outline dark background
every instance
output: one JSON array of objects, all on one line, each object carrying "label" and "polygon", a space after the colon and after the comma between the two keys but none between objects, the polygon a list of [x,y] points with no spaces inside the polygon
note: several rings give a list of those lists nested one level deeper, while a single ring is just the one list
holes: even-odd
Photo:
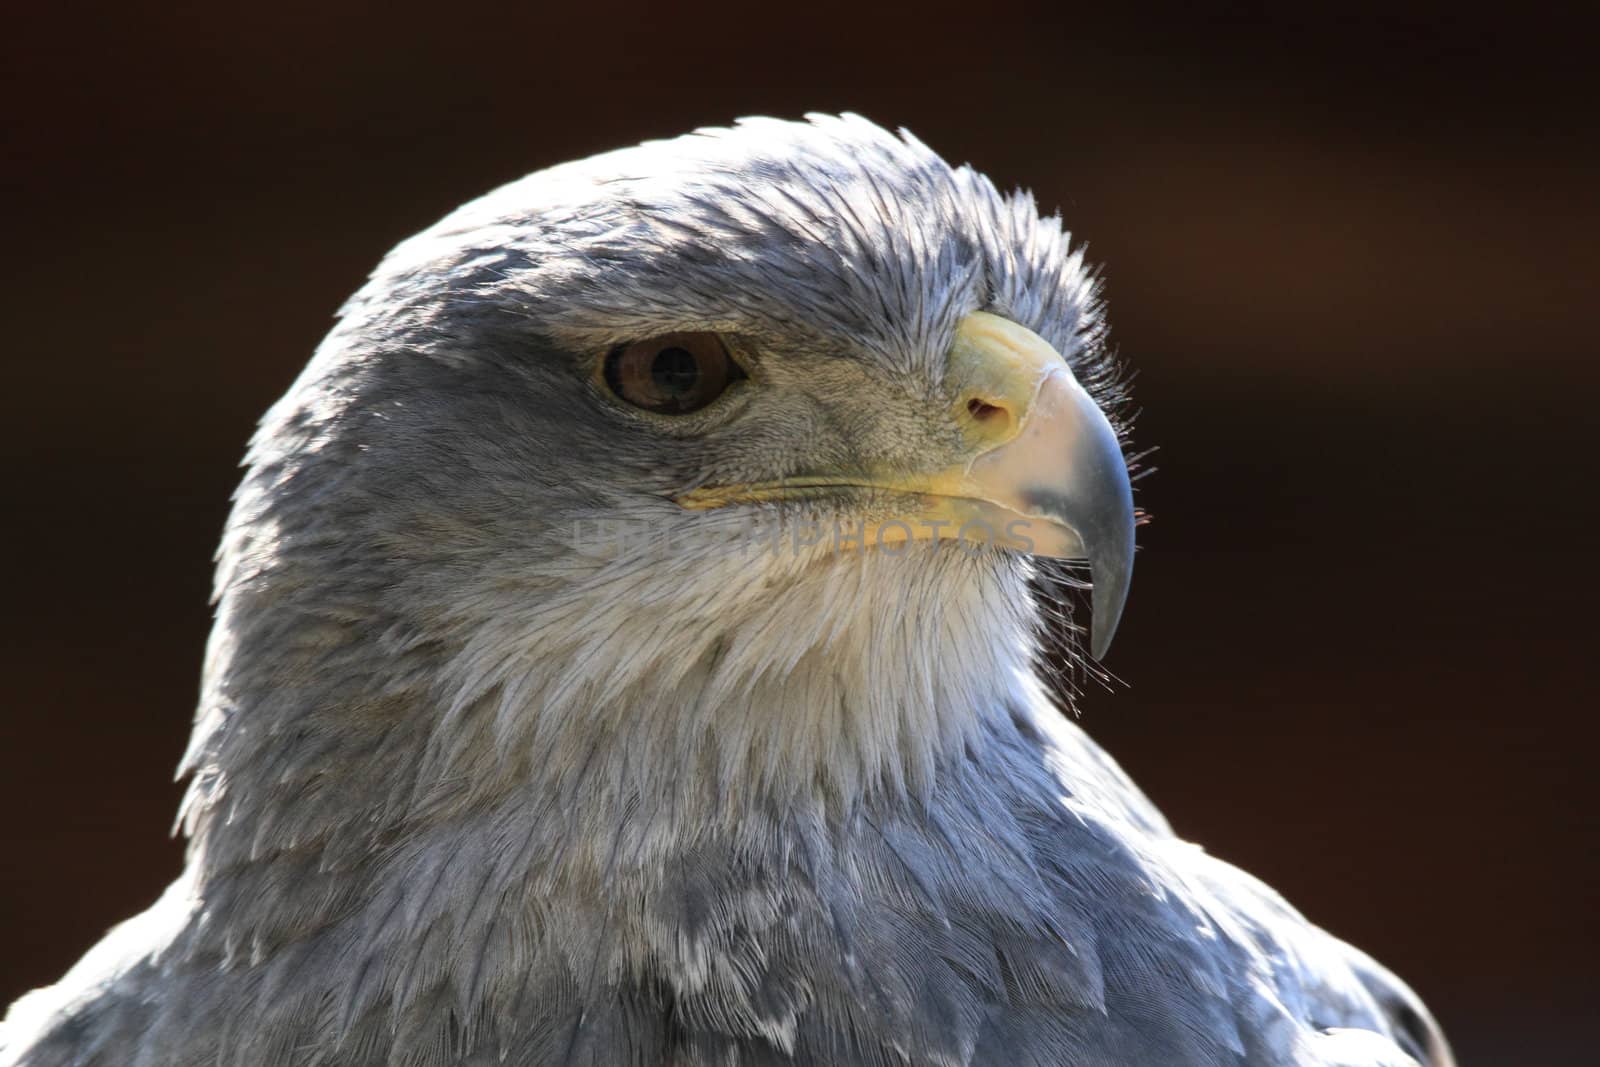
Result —
[{"label": "dark background", "polygon": [[689,11],[677,5],[338,4],[12,12],[4,61],[4,382],[0,400],[6,596],[0,662],[9,699],[0,722],[0,1002],[57,977],[107,926],[151,902],[181,861],[167,830],[208,621],[209,559],[252,421],[287,386],[345,297],[389,246],[480,191],[550,163],[747,114],[856,109],[1056,205],[1106,269],[1116,339],[1139,373],[1139,444],[1160,446],[1140,500],[1151,513],[1129,612],[1110,663],[1128,687],[1090,693],[1082,717],[1188,835],[1266,878],[1315,919],[1386,960],[1430,999],[1468,1065],[1577,1063],[1593,1008],[1597,917],[1592,526],[1598,153],[1581,135],[1595,108],[1579,77],[1594,38],[1523,5],[1508,17],[1468,9],[1121,15],[1066,4],[887,9],[802,5]]}]

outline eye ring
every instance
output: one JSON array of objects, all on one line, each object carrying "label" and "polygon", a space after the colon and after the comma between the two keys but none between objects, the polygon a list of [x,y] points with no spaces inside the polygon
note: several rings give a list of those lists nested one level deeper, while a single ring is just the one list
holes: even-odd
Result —
[{"label": "eye ring", "polygon": [[715,401],[734,382],[747,376],[716,333],[684,330],[614,347],[605,355],[600,376],[609,390],[624,402],[651,413],[673,416],[697,412]]}]

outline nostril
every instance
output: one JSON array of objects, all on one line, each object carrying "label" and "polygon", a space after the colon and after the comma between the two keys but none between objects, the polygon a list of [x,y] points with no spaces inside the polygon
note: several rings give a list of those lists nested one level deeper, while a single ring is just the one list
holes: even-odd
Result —
[{"label": "nostril", "polygon": [[985,421],[999,417],[1003,417],[1006,413],[1003,407],[990,403],[980,398],[974,397],[967,402],[967,409],[973,418],[979,421]]}]

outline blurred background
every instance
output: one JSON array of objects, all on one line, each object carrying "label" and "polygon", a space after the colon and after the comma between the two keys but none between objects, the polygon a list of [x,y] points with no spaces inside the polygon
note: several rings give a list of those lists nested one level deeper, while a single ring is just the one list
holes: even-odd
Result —
[{"label": "blurred background", "polygon": [[1600,217],[1588,27],[1488,12],[1388,5],[1380,17],[1338,6],[1118,14],[1074,4],[870,6],[330,4],[31,7],[11,14],[4,58],[4,386],[0,393],[6,599],[0,653],[8,697],[0,723],[0,1003],[55,978],[110,925],[150,903],[179,867],[182,847],[167,836],[208,623],[209,560],[252,422],[290,382],[346,296],[388,247],[473,195],[547,164],[752,113],[859,110],[1056,207],[1106,271],[1115,340],[1138,372],[1138,446],[1154,447],[1137,581],[1110,666],[1126,684],[1086,695],[1081,717],[1187,834],[1273,883],[1311,917],[1390,963],[1430,1000],[1467,1064],[1587,1064],[1593,1014],[1600,824],[1595,801],[1594,587],[1595,263]]}]

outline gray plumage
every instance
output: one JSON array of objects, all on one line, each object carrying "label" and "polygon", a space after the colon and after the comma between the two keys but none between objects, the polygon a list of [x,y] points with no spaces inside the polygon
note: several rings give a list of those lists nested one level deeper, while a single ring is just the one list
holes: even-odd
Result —
[{"label": "gray plumage", "polygon": [[[928,415],[955,322],[976,309],[1014,319],[1052,344],[1109,412],[1124,402],[1106,350],[1097,283],[1055,219],[1041,219],[1032,202],[853,116],[800,123],[755,120],[542,171],[464,207],[388,256],[256,436],[219,556],[216,611],[180,822],[190,841],[186,873],[151,910],[116,929],[60,983],[19,1000],[0,1032],[0,1063],[12,1067],[440,1067],[444,1065],[1306,1065],[1372,1067],[1450,1062],[1419,1001],[1384,969],[1308,923],[1264,885],[1182,841],[1102,750],[1057,711],[1035,671],[1042,622],[1027,556],[918,543],[901,556],[818,545],[754,554],[738,549],[733,511],[684,511],[672,494],[714,480],[777,479],[825,461],[908,465],[950,431]],[[712,413],[652,421],[605,402],[594,385],[595,354],[635,338],[684,329],[721,331],[754,363],[753,384]],[[669,551],[586,552],[573,525],[619,519],[674,533]],[[784,530],[836,516],[821,504],[761,512]]]}]

